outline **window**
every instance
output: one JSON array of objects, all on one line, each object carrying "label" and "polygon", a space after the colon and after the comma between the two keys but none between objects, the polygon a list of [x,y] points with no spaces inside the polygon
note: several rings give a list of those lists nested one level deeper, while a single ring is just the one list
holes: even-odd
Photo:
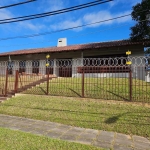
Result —
[{"label": "window", "polygon": [[24,60],[22,61],[20,61],[19,64],[19,73],[22,73],[26,71],[26,61]]}]

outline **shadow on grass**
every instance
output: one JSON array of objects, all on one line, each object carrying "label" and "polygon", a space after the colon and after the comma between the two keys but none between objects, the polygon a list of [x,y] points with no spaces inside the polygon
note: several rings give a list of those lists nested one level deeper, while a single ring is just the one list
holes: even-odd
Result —
[{"label": "shadow on grass", "polygon": [[80,97],[82,97],[80,94],[73,90],[74,89],[69,88],[69,90],[70,90]]},{"label": "shadow on grass", "polygon": [[39,87],[41,91],[45,94],[47,94],[47,92],[41,87]]},{"label": "shadow on grass", "polygon": [[125,98],[122,96],[112,92],[107,90],[104,90],[104,89],[97,86],[96,87],[104,91],[112,94],[118,97],[123,99],[125,101],[131,101],[129,99]]},{"label": "shadow on grass", "polygon": [[107,124],[116,123],[119,118],[121,115],[116,115],[118,116],[114,116],[109,118],[104,122]]}]

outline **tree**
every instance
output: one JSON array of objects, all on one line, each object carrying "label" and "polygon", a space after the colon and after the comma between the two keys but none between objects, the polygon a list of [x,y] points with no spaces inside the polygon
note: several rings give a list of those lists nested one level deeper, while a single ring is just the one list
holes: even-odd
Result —
[{"label": "tree", "polygon": [[144,52],[145,56],[150,56],[150,48],[147,48]]},{"label": "tree", "polygon": [[136,22],[135,26],[131,27],[131,31],[130,38],[131,40],[135,40],[135,41],[137,40],[150,39],[150,16],[149,18],[150,12],[150,0],[142,0],[142,2],[137,4],[138,5],[133,6],[133,10],[131,14],[133,21],[134,19],[137,23]]}]

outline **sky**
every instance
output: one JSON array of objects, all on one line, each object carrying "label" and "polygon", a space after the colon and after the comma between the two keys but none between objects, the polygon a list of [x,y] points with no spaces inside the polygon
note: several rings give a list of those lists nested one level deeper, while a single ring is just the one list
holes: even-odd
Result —
[{"label": "sky", "polygon": [[[132,13],[132,7],[137,4],[141,2],[141,0],[112,0],[114,1],[103,4],[87,8],[66,13],[53,16],[50,16],[38,19],[20,22],[5,24],[0,24],[0,39],[10,37],[34,34],[39,33],[50,32],[72,27],[78,26],[112,18]],[[82,44],[97,42],[111,41],[116,40],[129,39],[131,31],[130,28],[135,25],[135,23],[130,16],[111,21],[101,23],[66,31],[49,34],[32,38],[20,38],[8,40],[0,40],[0,53],[18,50],[37,48],[52,47],[57,47],[57,42],[59,38],[67,38],[67,45]],[[37,0],[37,1],[14,7],[4,9],[0,9],[0,20],[15,17],[34,14],[47,12],[66,8],[90,2],[95,0]],[[0,7],[16,3],[26,1],[24,0],[6,0],[4,1],[0,1]]]}]

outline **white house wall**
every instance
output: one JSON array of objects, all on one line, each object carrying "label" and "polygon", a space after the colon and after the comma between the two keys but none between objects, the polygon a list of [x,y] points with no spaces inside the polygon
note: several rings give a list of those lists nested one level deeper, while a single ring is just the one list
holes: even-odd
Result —
[{"label": "white house wall", "polygon": [[39,63],[39,74],[41,74],[45,75],[46,73],[46,61],[42,60],[40,60]]},{"label": "white house wall", "polygon": [[7,63],[6,61],[0,61],[0,75],[6,75]]},{"label": "white house wall", "polygon": [[26,61],[26,73],[28,74],[32,74],[32,61]]},{"label": "white house wall", "polygon": [[54,63],[53,74],[54,75],[58,77],[59,75],[59,67],[57,67],[57,66],[56,62],[57,64],[56,59],[54,59]]}]

